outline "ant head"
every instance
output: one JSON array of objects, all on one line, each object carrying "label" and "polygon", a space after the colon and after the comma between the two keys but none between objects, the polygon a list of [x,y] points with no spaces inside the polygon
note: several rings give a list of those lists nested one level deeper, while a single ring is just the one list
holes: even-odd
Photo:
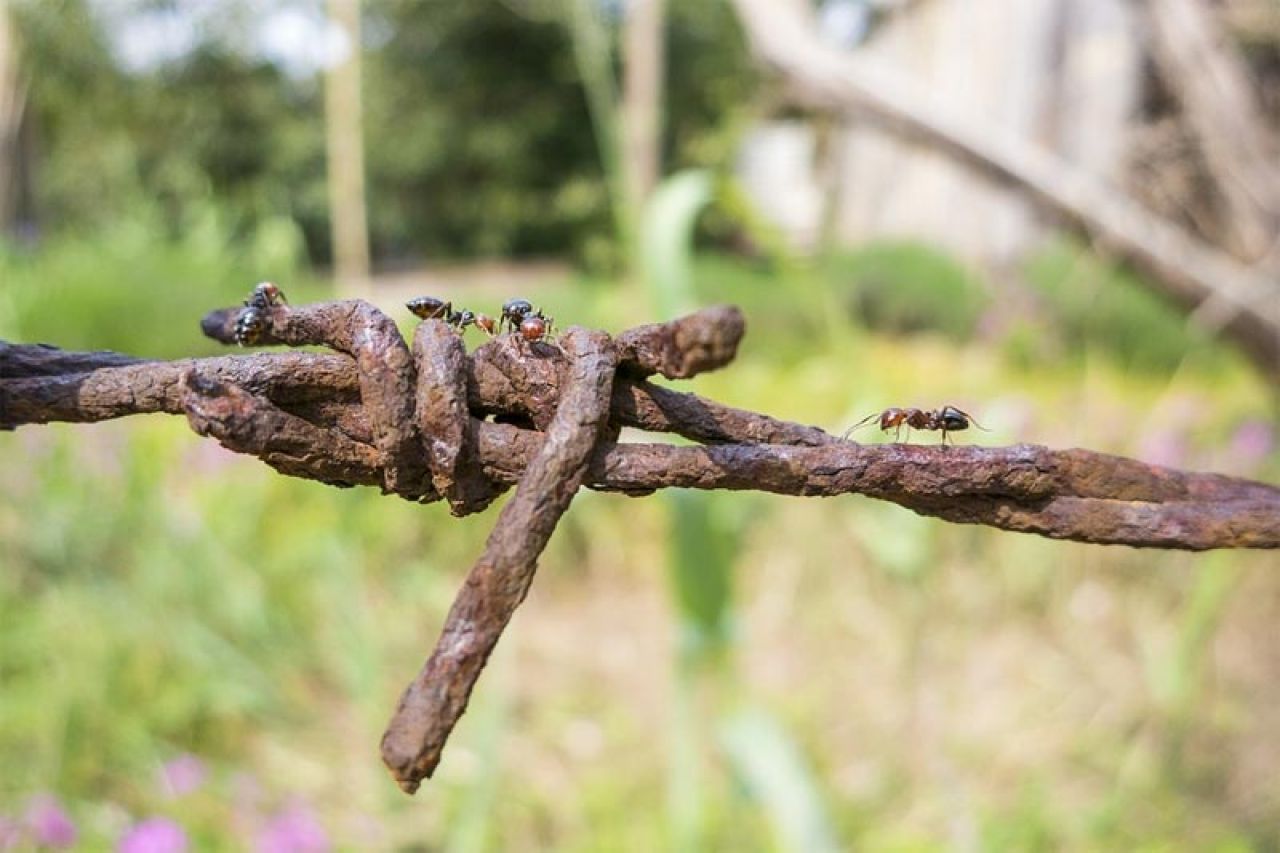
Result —
[{"label": "ant head", "polygon": [[286,302],[285,296],[278,286],[272,282],[264,281],[256,285],[254,293],[264,298],[269,305]]},{"label": "ant head", "polygon": [[532,303],[522,298],[514,298],[505,302],[502,308],[503,315],[510,317],[521,317],[533,311]]}]

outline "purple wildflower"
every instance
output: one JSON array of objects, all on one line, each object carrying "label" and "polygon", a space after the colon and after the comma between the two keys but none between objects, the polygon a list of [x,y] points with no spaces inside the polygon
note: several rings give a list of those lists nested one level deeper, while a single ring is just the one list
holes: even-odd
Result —
[{"label": "purple wildflower", "polygon": [[166,818],[152,818],[135,825],[120,842],[117,848],[118,853],[186,853],[188,842],[186,834],[180,825]]},{"label": "purple wildflower", "polygon": [[1275,446],[1275,430],[1264,420],[1250,420],[1242,424],[1233,434],[1230,444],[1232,454],[1242,461],[1253,463],[1263,460],[1271,453]]},{"label": "purple wildflower", "polygon": [[324,853],[330,849],[328,837],[311,810],[301,803],[294,803],[276,814],[257,836],[255,848],[260,853]]},{"label": "purple wildflower", "polygon": [[36,845],[59,849],[72,847],[76,842],[78,834],[75,825],[56,797],[46,794],[32,798],[25,815],[25,823]]},{"label": "purple wildflower", "polygon": [[204,763],[197,757],[187,752],[164,764],[161,770],[161,783],[166,792],[175,799],[194,792],[201,787],[205,780],[206,770]]}]

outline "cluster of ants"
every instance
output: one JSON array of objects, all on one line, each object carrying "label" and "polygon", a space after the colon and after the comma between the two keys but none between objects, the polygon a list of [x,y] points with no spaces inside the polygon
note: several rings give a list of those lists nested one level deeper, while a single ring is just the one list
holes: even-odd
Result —
[{"label": "cluster of ants", "polygon": [[502,307],[500,316],[496,319],[487,315],[466,310],[454,311],[452,303],[431,297],[422,296],[411,300],[405,304],[412,313],[423,319],[441,319],[462,334],[468,326],[473,325],[492,337],[506,330],[519,334],[524,341],[532,343],[545,339],[551,335],[553,328],[552,318],[537,309],[527,300],[520,298],[508,300]]},{"label": "cluster of ants", "polygon": [[[466,310],[455,311],[451,302],[427,296],[411,299],[406,306],[413,314],[423,319],[441,319],[461,334],[471,325],[491,336],[507,331],[518,334],[523,341],[533,343],[546,339],[552,334],[553,320],[525,299],[515,298],[505,302],[498,318]],[[949,433],[967,430],[971,425],[986,431],[970,414],[950,405],[935,410],[892,407],[866,417],[846,430],[842,437],[846,440],[852,432],[877,420],[882,431],[895,430],[895,441],[900,440],[902,428],[921,430],[940,431],[942,444],[946,445]],[[287,302],[282,291],[272,282],[262,282],[255,287],[237,321],[234,332],[235,341],[242,346],[254,345],[260,339],[266,327],[266,314],[274,307]]]},{"label": "cluster of ants", "polygon": [[[405,304],[412,313],[423,319],[441,319],[462,334],[468,326],[473,325],[491,336],[502,333],[505,329],[518,334],[525,342],[533,343],[549,338],[553,330],[553,319],[534,307],[528,300],[517,298],[509,300],[503,305],[498,319],[468,310],[454,311],[452,303],[432,297],[422,296],[411,300]],[[268,314],[273,307],[287,303],[284,293],[272,282],[262,282],[254,288],[237,320],[234,331],[234,339],[241,346],[252,346],[260,340],[267,327]]]}]

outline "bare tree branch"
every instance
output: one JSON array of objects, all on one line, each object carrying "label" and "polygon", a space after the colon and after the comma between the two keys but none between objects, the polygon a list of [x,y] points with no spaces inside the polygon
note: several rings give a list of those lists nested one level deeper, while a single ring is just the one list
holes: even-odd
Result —
[{"label": "bare tree branch", "polygon": [[926,94],[890,69],[830,48],[791,6],[769,0],[732,0],[759,56],[780,71],[808,100],[834,110],[851,111],[885,124],[892,130],[923,141],[1001,181],[1020,188],[1044,211],[1110,249],[1147,275],[1163,294],[1188,310],[1202,309],[1197,315],[1206,325],[1222,329],[1258,366],[1269,380],[1280,381],[1280,288],[1271,276],[1246,266],[1128,200],[1123,194],[1033,144],[955,113],[951,108]]},{"label": "bare tree branch", "polygon": [[1227,36],[1203,0],[1149,0],[1146,4],[1153,56],[1174,97],[1181,103],[1187,121],[1200,141],[1207,164],[1214,175],[1227,209],[1227,226],[1233,233],[1236,253],[1254,260],[1263,259],[1274,246],[1280,214],[1280,169],[1276,166],[1277,146],[1260,115],[1246,65],[1227,42]]}]

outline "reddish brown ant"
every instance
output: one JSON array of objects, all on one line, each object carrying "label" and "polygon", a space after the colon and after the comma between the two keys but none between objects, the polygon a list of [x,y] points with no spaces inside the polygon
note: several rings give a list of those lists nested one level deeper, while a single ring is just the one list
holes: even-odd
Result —
[{"label": "reddish brown ant", "polygon": [[522,319],[519,325],[519,332],[523,340],[527,343],[534,343],[549,337],[552,332],[552,319],[539,314],[530,314]]},{"label": "reddish brown ant", "polygon": [[947,405],[937,410],[923,410],[916,408],[902,408],[892,407],[868,416],[849,428],[842,437],[846,439],[855,430],[878,419],[879,425],[882,431],[895,429],[895,442],[899,439],[902,427],[906,425],[909,434],[910,429],[940,431],[943,446],[947,443],[948,433],[966,430],[971,424],[981,430],[988,431],[969,414],[951,405]]}]

